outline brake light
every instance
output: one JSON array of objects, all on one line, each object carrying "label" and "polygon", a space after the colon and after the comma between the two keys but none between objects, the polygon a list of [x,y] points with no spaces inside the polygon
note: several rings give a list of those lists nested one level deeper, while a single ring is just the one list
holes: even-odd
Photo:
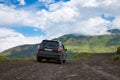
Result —
[{"label": "brake light", "polygon": [[40,50],[40,45],[39,46],[38,44],[37,49]]},{"label": "brake light", "polygon": [[58,52],[61,52],[63,50],[60,48],[58,48]]}]

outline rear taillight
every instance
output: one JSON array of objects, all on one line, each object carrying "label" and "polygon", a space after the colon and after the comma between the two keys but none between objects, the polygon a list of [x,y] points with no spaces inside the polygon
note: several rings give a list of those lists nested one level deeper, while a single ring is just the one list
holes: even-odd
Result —
[{"label": "rear taillight", "polygon": [[38,45],[37,48],[37,50],[40,50],[40,45]]},{"label": "rear taillight", "polygon": [[63,50],[60,48],[58,48],[58,52],[61,52]]}]

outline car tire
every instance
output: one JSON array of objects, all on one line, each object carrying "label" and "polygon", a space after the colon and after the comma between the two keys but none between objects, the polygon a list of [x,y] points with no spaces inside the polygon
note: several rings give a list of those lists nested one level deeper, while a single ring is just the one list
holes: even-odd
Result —
[{"label": "car tire", "polygon": [[67,62],[65,61],[67,60],[63,60],[63,63]]},{"label": "car tire", "polygon": [[59,60],[59,64],[63,64],[63,60]]},{"label": "car tire", "polygon": [[37,57],[37,61],[40,62],[43,60],[39,58],[41,57]]},{"label": "car tire", "polygon": [[61,54],[59,61],[59,64],[63,64],[63,58]]},{"label": "car tire", "polygon": [[46,59],[48,63],[50,60],[50,59]]}]

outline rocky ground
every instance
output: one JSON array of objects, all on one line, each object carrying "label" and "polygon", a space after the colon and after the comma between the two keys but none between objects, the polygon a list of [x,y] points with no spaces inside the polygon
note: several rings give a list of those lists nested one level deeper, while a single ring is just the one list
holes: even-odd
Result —
[{"label": "rocky ground", "polygon": [[70,60],[66,62],[67,63],[61,65],[56,62],[52,61],[48,62],[45,61],[41,63],[38,62],[33,60],[25,61],[16,61],[0,62],[0,80],[120,80],[120,61],[114,61],[113,62],[112,57],[114,54],[94,54],[90,60],[82,60],[74,61]]}]

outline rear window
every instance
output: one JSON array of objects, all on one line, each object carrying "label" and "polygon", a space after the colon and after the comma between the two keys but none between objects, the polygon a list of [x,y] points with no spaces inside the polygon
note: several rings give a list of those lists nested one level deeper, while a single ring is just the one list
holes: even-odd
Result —
[{"label": "rear window", "polygon": [[41,44],[42,47],[47,48],[58,48],[59,47],[59,43],[56,41],[43,41]]}]

